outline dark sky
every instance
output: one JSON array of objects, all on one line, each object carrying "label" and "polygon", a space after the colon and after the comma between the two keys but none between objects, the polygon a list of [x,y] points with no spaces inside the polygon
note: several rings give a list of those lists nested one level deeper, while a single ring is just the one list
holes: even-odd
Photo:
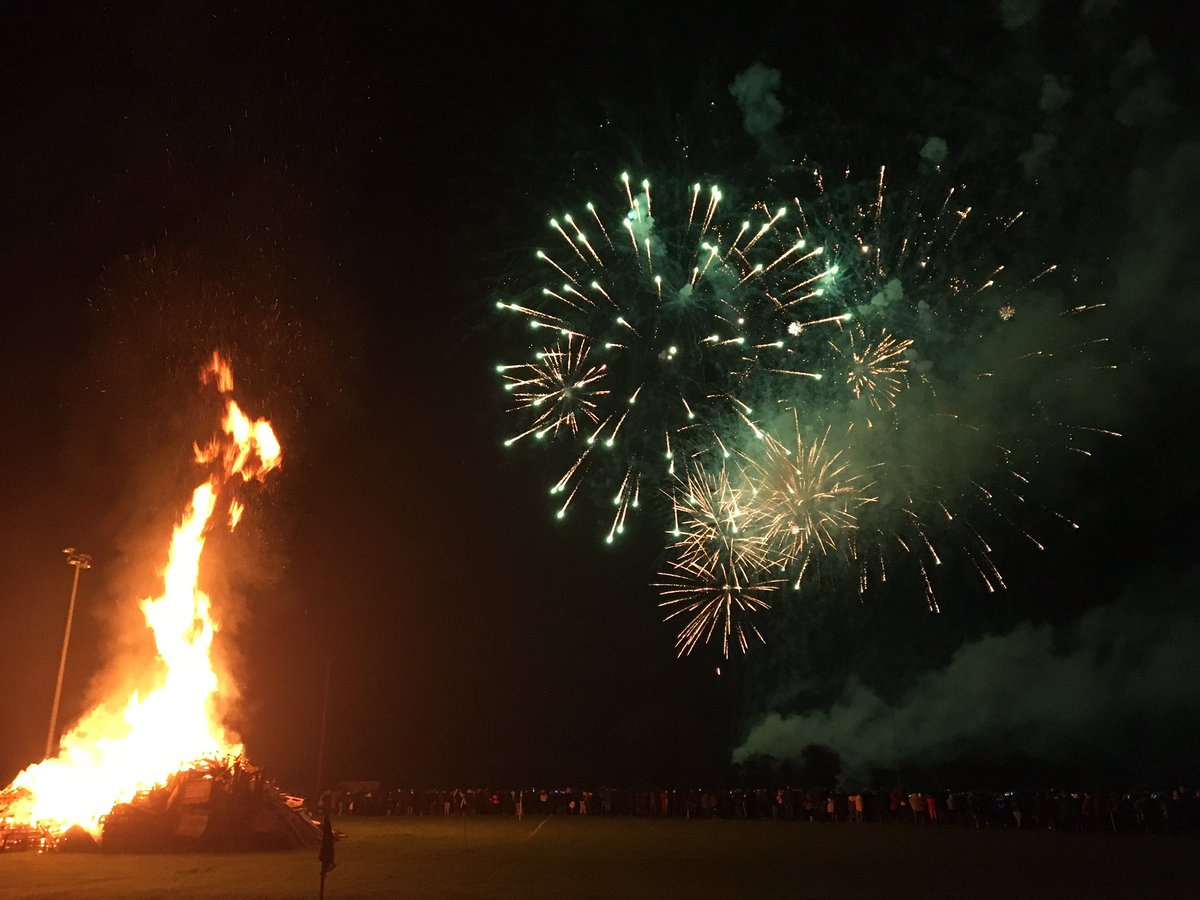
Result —
[{"label": "dark sky", "polygon": [[[73,544],[97,559],[82,581],[63,715],[78,716],[108,684],[112,661],[136,652],[136,599],[154,590],[154,572],[191,483],[187,455],[214,412],[195,382],[199,364],[215,346],[232,356],[246,408],[271,416],[284,442],[285,468],[251,503],[246,544],[214,543],[213,585],[242,699],[235,718],[252,758],[299,791],[313,780],[325,658],[334,657],[327,767],[332,777],[428,782],[671,780],[719,776],[762,714],[831,710],[809,733],[831,743],[876,738],[828,725],[860,701],[842,691],[854,675],[881,692],[884,709],[921,708],[931,691],[945,698],[925,728],[947,734],[906,748],[917,761],[973,752],[992,722],[966,734],[945,724],[971,707],[1014,704],[1013,662],[971,669],[971,696],[946,696],[984,633],[1037,636],[1047,673],[1147,611],[1146,636],[1125,661],[1102,659],[1074,681],[1077,698],[1143,679],[1112,715],[1149,729],[1151,752],[1107,740],[1116,769],[1161,778],[1200,747],[1194,694],[1155,648],[1192,635],[1197,486],[1188,425],[1195,395],[1197,146],[1194,55],[1171,17],[1098,1],[1042,12],[1036,3],[934,4],[881,19],[832,10],[806,15],[783,3],[672,18],[632,4],[473,12],[422,2],[376,11],[190,3],[166,10],[17,13],[4,36],[0,191],[4,438],[0,448],[0,782],[40,756],[71,575],[58,551]],[[1081,465],[1055,471],[1047,489],[1084,527],[1053,539],[1045,554],[1015,553],[1007,593],[987,600],[950,584],[941,618],[899,589],[864,607],[851,592],[782,616],[768,646],[716,673],[711,652],[677,662],[648,584],[662,547],[654,526],[643,523],[621,547],[607,549],[585,521],[557,525],[543,503],[546,468],[531,456],[503,453],[504,405],[492,367],[519,346],[496,330],[491,301],[522,279],[548,212],[628,167],[729,178],[770,170],[774,157],[917,171],[919,149],[934,135],[947,140],[951,174],[997,208],[1028,208],[1036,222],[1028,243],[1073,273],[1078,297],[1106,302],[1119,376],[1072,399],[1127,436]],[[783,120],[768,142],[748,136],[728,85],[755,61],[780,70]],[[1046,736],[1011,749],[1054,755],[1053,710],[1003,725],[1001,744],[1023,729]],[[1073,728],[1106,735],[1105,702]]]}]

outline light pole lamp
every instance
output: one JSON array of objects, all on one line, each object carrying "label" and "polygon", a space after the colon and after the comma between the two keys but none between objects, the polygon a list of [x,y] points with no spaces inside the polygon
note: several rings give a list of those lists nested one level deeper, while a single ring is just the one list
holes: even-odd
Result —
[{"label": "light pole lamp", "polygon": [[80,573],[82,569],[90,568],[92,560],[89,555],[76,551],[72,546],[63,550],[66,555],[68,564],[75,567],[63,642],[46,745],[45,758],[49,759],[54,751],[57,738],[57,721],[64,675]]}]

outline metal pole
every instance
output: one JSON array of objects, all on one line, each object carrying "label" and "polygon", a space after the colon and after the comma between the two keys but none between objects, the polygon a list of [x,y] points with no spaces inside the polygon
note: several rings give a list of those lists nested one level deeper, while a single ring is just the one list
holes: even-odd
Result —
[{"label": "metal pole", "polygon": [[319,747],[317,773],[317,790],[318,798],[322,797],[323,787],[323,771],[328,705],[330,688],[332,657],[326,657],[326,667]]},{"label": "metal pole", "polygon": [[897,730],[895,720],[893,717],[893,751],[895,767],[895,778],[896,790],[900,790],[901,785],[900,770],[900,759],[898,751]]},{"label": "metal pole", "polygon": [[57,739],[57,721],[60,705],[61,693],[72,625],[80,573],[81,568],[90,568],[91,560],[86,554],[76,553],[74,548],[68,548],[63,552],[67,554],[67,560],[75,569],[58,671],[44,758],[51,758]]}]

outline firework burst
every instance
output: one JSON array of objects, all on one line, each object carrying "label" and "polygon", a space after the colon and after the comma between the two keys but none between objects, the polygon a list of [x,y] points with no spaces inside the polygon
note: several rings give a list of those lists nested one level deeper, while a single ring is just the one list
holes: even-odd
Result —
[{"label": "firework burst", "polygon": [[595,410],[607,391],[601,387],[606,368],[604,364],[594,365],[590,362],[590,349],[585,340],[569,333],[565,339],[538,353],[537,362],[497,367],[506,382],[505,389],[514,393],[514,411],[531,411],[536,416],[528,430],[508,440],[509,444],[530,433],[540,438],[558,433],[560,429],[568,430],[572,436],[578,435],[581,427],[599,422]]},{"label": "firework burst", "polygon": [[884,329],[869,337],[860,323],[854,323],[846,331],[847,336],[844,341],[830,340],[829,345],[833,352],[844,359],[844,381],[850,388],[855,399],[865,398],[875,410],[880,412],[895,407],[895,399],[906,386],[909,360],[904,354],[913,344],[913,340],[897,338]]},{"label": "firework burst", "polygon": [[762,633],[749,617],[770,608],[768,598],[779,587],[779,580],[768,575],[771,559],[762,523],[762,509],[755,503],[746,503],[745,491],[731,484],[726,467],[712,474],[701,464],[693,464],[674,495],[675,526],[672,533],[678,538],[669,550],[673,555],[655,587],[661,591],[667,621],[680,617],[685,620],[675,643],[679,655],[690,653],[699,643],[708,643],[719,629],[724,656],[728,656],[731,637],[744,653],[750,633],[762,640]]},{"label": "firework burst", "polygon": [[870,487],[860,474],[853,473],[843,451],[829,451],[827,433],[805,445],[797,422],[794,442],[790,447],[767,433],[758,445],[758,454],[744,456],[747,462],[746,474],[751,500],[759,514],[757,523],[772,560],[780,569],[797,572],[797,586],[811,559],[842,552],[858,527],[858,509],[875,500],[867,492]]},{"label": "firework burst", "polygon": [[747,216],[728,220],[722,190],[698,184],[658,199],[645,179],[637,191],[624,175],[619,190],[625,202],[608,214],[589,201],[579,217],[567,213],[548,222],[556,244],[535,254],[548,280],[524,300],[498,300],[497,308],[528,321],[534,361],[497,367],[525,424],[505,442],[511,445],[524,438],[554,438],[569,447],[569,462],[550,492],[568,497],[558,511],[564,514],[581,483],[594,483],[601,496],[616,491],[608,541],[620,532],[643,489],[669,483],[678,465],[713,446],[721,450],[721,432],[730,419],[750,420],[755,411],[741,396],[763,369],[788,378],[817,378],[787,345],[790,331],[840,322],[841,316],[810,316],[806,302],[821,296],[837,268],[824,265],[824,247],[810,245],[795,227],[787,228],[788,210],[754,203]]},{"label": "firework burst", "polygon": [[[717,186],[638,187],[625,175],[614,184],[618,204],[592,204],[548,220],[553,243],[535,254],[542,283],[496,307],[526,323],[527,359],[497,367],[519,424],[505,444],[533,441],[553,445],[564,461],[550,487],[561,519],[582,489],[612,506],[605,539],[612,543],[643,499],[669,498],[669,546],[657,586],[667,618],[683,622],[675,645],[682,655],[720,635],[723,653],[763,635],[756,622],[784,582],[800,590],[812,572],[851,573],[860,595],[898,569],[919,586],[931,611],[939,609],[932,574],[947,555],[968,562],[989,592],[1005,587],[988,534],[1000,530],[1043,545],[1019,520],[1041,504],[1030,498],[1030,474],[1048,443],[1086,454],[1082,439],[1108,431],[1056,420],[1034,387],[1055,384],[1052,394],[1067,395],[1052,366],[1080,367],[1100,340],[1079,340],[1065,348],[1019,345],[1074,331],[1046,324],[1100,308],[1099,304],[1065,308],[1034,285],[1056,270],[1049,264],[1027,279],[994,257],[994,240],[1023,218],[982,218],[952,187],[931,206],[916,195],[889,196],[883,168],[866,184],[812,172],[812,187],[783,203],[730,203]],[[749,212],[729,217],[730,205]]]}]

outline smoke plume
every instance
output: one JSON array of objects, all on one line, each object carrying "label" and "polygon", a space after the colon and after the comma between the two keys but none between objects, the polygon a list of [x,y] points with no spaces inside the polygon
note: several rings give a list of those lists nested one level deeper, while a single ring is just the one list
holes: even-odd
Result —
[{"label": "smoke plume", "polygon": [[889,698],[884,689],[852,681],[832,706],[796,715],[767,714],[756,723],[733,756],[738,763],[756,755],[796,761],[810,744],[826,745],[839,753],[850,776],[899,763],[933,766],[963,758],[1015,752],[1046,760],[1069,761],[1085,754],[1103,758],[1109,749],[1124,756],[1130,752],[1130,734],[1137,734],[1136,746],[1159,755],[1172,744],[1172,724],[1180,717],[1192,717],[1200,704],[1200,623],[1188,606],[1200,587],[1200,568],[1179,579],[1162,578],[1128,591],[1117,601],[1088,612],[1069,626],[1057,630],[1048,625],[1024,623],[1003,634],[988,635],[959,647],[946,667],[925,673],[899,697]]}]

